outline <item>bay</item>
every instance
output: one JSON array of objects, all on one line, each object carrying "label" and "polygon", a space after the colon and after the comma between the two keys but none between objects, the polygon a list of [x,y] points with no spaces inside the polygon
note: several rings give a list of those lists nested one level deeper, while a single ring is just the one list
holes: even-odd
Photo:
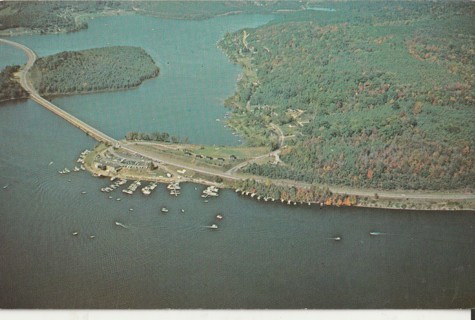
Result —
[{"label": "bay", "polygon": [[[296,308],[469,308],[475,305],[475,280],[473,251],[475,212],[426,212],[349,208],[320,208],[313,206],[290,206],[242,197],[229,190],[222,190],[220,196],[205,203],[200,196],[202,185],[185,184],[179,197],[170,197],[163,184],[148,197],[138,193],[128,197],[119,190],[107,195],[98,190],[111,183],[82,172],[60,175],[57,171],[67,167],[71,169],[82,149],[94,147],[95,141],[32,101],[3,103],[0,112],[0,308],[11,308]],[[272,16],[238,15],[199,21],[179,21],[129,16],[103,18],[92,21],[88,30],[70,34],[16,37],[12,39],[30,47],[40,55],[107,45],[137,45],[149,52],[161,68],[161,75],[134,90],[56,98],[55,103],[116,138],[120,138],[128,131],[168,131],[172,134],[189,137],[192,142],[212,144],[239,144],[239,140],[216,119],[224,116],[223,100],[233,92],[239,71],[214,45],[225,32],[267,23]],[[2,64],[22,63],[25,57],[0,46]],[[219,223],[217,231],[205,228],[212,223]],[[214,219],[218,212],[225,217],[221,222]],[[170,209],[167,214],[159,213],[162,206]],[[369,236],[372,231],[382,232],[381,236]]]}]

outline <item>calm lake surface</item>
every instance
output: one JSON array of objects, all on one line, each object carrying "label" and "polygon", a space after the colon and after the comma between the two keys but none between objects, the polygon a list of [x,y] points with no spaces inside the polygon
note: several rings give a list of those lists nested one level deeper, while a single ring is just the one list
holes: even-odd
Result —
[{"label": "calm lake surface", "polygon": [[[138,192],[131,197],[115,190],[111,199],[99,189],[111,183],[83,172],[58,175],[57,170],[73,167],[80,151],[94,147],[97,142],[32,101],[3,104],[0,110],[0,308],[467,308],[475,306],[475,254],[475,213],[418,212],[347,208],[291,207],[244,198],[227,189],[206,204],[200,197],[202,186],[185,183],[180,197],[171,197],[162,184],[148,198]],[[272,16],[240,15],[201,21],[175,21],[133,16],[102,18],[91,21],[88,30],[67,35],[23,36],[11,39],[29,46],[41,56],[67,50],[74,50],[111,45],[133,45],[143,47],[161,67],[161,74],[135,90],[57,98],[55,103],[115,138],[122,138],[127,131],[167,131],[175,135],[189,138],[191,142],[211,144],[239,144],[239,140],[219,121],[224,115],[223,100],[233,92],[239,72],[215,46],[225,32],[261,25],[271,20]],[[12,48],[0,45],[0,66],[24,63],[26,57]],[[215,232],[204,227],[214,223],[218,212],[225,216]],[[370,230],[386,233],[380,236],[369,236]],[[159,213],[162,206],[169,208],[169,214]],[[343,237],[341,241],[330,240],[337,236]],[[114,224],[120,221],[127,229]]]}]

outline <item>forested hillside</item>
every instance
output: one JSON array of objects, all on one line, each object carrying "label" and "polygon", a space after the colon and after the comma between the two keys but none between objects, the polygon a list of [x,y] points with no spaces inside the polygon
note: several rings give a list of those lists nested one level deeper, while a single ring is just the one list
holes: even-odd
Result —
[{"label": "forested hillside", "polygon": [[[309,182],[362,187],[418,189],[450,189],[475,187],[475,98],[474,90],[475,32],[475,4],[468,2],[359,2],[318,4],[320,8],[290,13],[265,26],[227,34],[220,45],[232,60],[242,65],[244,69],[236,94],[226,101],[234,110],[230,125],[248,137],[249,143],[274,144],[277,139],[270,124],[278,125],[287,136],[281,156],[283,164],[249,165],[247,172],[277,178],[292,178]],[[322,11],[325,6],[333,10]]]},{"label": "forested hillside", "polygon": [[249,13],[270,13],[280,10],[294,10],[302,7],[302,3],[298,1],[270,1],[266,0],[256,1],[214,1],[191,0],[183,1],[122,1],[115,0],[111,1],[0,1],[0,31],[15,28],[23,28],[26,32],[42,33],[74,32],[88,27],[87,20],[92,17],[103,15],[138,14],[170,19],[205,19],[226,14]]},{"label": "forested hillside", "polygon": [[118,46],[71,52],[63,52],[38,59],[35,63],[30,72],[33,84],[42,95],[54,95],[125,89],[138,86],[145,80],[157,76],[159,71],[153,60],[143,49],[135,47]]},{"label": "forested hillside", "polygon": [[84,12],[88,7],[92,8],[94,4],[94,11],[97,8],[95,3],[87,1],[78,2],[74,4],[71,2],[45,1],[11,1],[0,3],[0,30],[15,28],[27,28],[34,32],[39,33],[70,32],[82,29],[87,28],[87,24],[83,21],[75,19],[75,14],[79,8]]},{"label": "forested hillside", "polygon": [[0,73],[0,102],[13,99],[26,98],[28,94],[21,86],[17,81],[13,80],[14,73],[18,71],[20,67],[18,66],[6,66]]}]

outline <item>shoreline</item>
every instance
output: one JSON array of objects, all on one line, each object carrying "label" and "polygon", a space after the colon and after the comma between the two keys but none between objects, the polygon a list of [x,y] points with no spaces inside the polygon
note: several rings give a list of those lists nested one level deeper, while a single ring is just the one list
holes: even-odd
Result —
[{"label": "shoreline", "polygon": [[[468,212],[475,211],[475,195],[464,191],[459,193],[448,193],[444,199],[444,191],[385,190],[363,189],[345,189],[345,187],[332,186],[327,188],[333,193],[324,201],[302,201],[294,199],[277,199],[268,202],[282,203],[284,205],[312,205],[321,207],[330,206],[342,207],[346,206],[351,207],[397,210],[401,211],[412,210],[432,212],[433,211],[459,211]],[[160,171],[126,169],[113,172],[108,170],[103,170],[95,166],[96,156],[114,147],[95,147],[85,162],[84,166],[93,176],[112,177],[117,177],[122,179],[154,182],[167,184],[174,182],[184,183],[188,182],[203,185],[212,185],[222,188],[238,191],[240,195],[256,199],[272,199],[254,190],[244,190],[236,187],[236,181],[243,181],[250,179],[261,185],[272,183],[276,186],[297,186],[308,189],[312,186],[296,181],[273,181],[264,177],[250,177],[237,174],[235,180],[223,178],[221,182],[213,181],[220,173],[218,172],[198,173],[204,167],[198,167],[192,176],[176,173],[181,167],[180,163],[170,164],[171,155],[167,154],[168,159],[160,163],[159,167]],[[336,199],[340,198],[357,197],[356,203],[337,202]],[[167,173],[173,173],[173,176],[167,177]]]},{"label": "shoreline", "polygon": [[[222,189],[227,189],[235,191],[233,187],[224,183],[218,183],[211,181],[202,179],[184,178],[179,179],[163,177],[149,177],[145,175],[127,173],[129,174],[122,174],[120,173],[107,175],[97,170],[85,165],[87,171],[91,173],[94,176],[108,178],[115,177],[128,180],[137,180],[165,184],[169,184],[174,182],[185,183],[192,183],[207,186],[216,186]],[[384,199],[385,201],[381,201],[374,203],[360,203],[350,206],[325,205],[321,207],[352,207],[374,209],[385,209],[397,211],[424,211],[428,213],[436,211],[457,212],[473,212],[475,209],[471,208],[439,207],[424,208],[413,206],[399,207],[397,203],[387,204],[387,201],[391,203],[395,199]],[[316,202],[310,202],[310,204],[303,202],[295,202],[291,201],[290,204],[285,201],[283,202],[279,200],[271,201],[261,201],[264,202],[274,203],[291,207],[294,206],[309,206],[320,207],[320,203]],[[238,194],[238,196],[247,197],[259,201],[258,194],[252,197],[249,190],[246,195]]]},{"label": "shoreline", "polygon": [[[202,164],[191,163],[190,158],[184,160],[175,154],[170,155],[168,160],[162,162],[163,150],[157,150],[153,153],[149,150],[141,151],[132,145],[123,143],[123,151],[138,155],[145,161],[149,162],[153,161],[165,163],[165,167],[169,167],[191,170],[197,177],[179,177],[180,181],[187,181],[202,184],[212,184],[227,188],[235,188],[235,183],[229,181],[241,182],[252,179],[257,187],[269,183],[268,190],[260,188],[261,196],[267,193],[272,185],[285,188],[286,194],[281,197],[282,202],[289,200],[287,204],[312,203],[321,205],[325,201],[325,205],[365,207],[370,208],[381,208],[407,210],[474,210],[475,206],[475,195],[472,193],[465,196],[457,193],[455,198],[443,198],[443,192],[438,199],[437,195],[431,197],[425,196],[414,197],[409,194],[418,192],[410,190],[403,191],[409,195],[402,194],[395,196],[395,192],[375,190],[356,189],[341,187],[336,187],[317,186],[298,181],[279,181],[260,176],[244,175],[240,173],[229,173],[219,170],[223,168],[218,166],[218,170],[211,170]],[[121,173],[105,174],[104,170],[98,171],[94,169],[91,162],[85,167],[95,175],[123,177],[129,179],[136,179],[161,182],[165,183],[177,180],[159,177],[141,173],[128,172],[128,174]],[[319,189],[312,197],[287,194],[289,190],[298,191],[311,191],[311,187]],[[319,193],[320,187],[324,187],[331,192],[321,197]],[[356,201],[346,201],[352,196],[365,197]],[[245,160],[254,161],[260,157],[255,155]],[[216,178],[214,183],[209,177]],[[256,195],[256,190],[251,193]],[[227,182],[221,184],[222,180]],[[248,186],[245,188],[253,188]]]}]

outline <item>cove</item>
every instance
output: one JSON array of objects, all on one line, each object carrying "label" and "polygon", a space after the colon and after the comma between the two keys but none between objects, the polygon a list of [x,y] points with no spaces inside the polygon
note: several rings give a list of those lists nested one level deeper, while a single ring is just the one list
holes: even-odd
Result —
[{"label": "cove", "polygon": [[[75,165],[80,152],[95,145],[94,140],[33,102],[6,103],[0,107],[0,274],[0,308],[11,308],[292,308],[473,308],[474,259],[473,255],[475,214],[471,212],[423,212],[352,208],[326,208],[322,210],[314,206],[290,206],[266,203],[238,196],[228,189],[206,203],[200,196],[203,186],[184,183],[180,197],[171,197],[162,184],[148,198],[140,193],[128,196],[117,190],[110,195],[99,192],[100,188],[111,184],[108,180],[95,178],[84,172],[61,175],[56,171]],[[237,139],[215,119],[223,116],[222,100],[232,93],[239,72],[214,45],[225,32],[266,23],[271,17],[239,15],[200,21],[178,21],[130,16],[103,18],[92,21],[88,30],[66,35],[24,36],[11,39],[31,47],[40,55],[106,45],[136,45],[145,48],[160,66],[162,74],[135,90],[57,98],[54,103],[118,139],[130,130],[169,130],[171,134],[187,136],[195,143],[238,144]],[[224,217],[217,231],[207,229],[219,212]],[[10,61],[21,63],[24,56],[9,53]],[[170,209],[166,215],[159,212],[162,206]],[[118,227],[114,222],[120,222],[129,228]]]}]

